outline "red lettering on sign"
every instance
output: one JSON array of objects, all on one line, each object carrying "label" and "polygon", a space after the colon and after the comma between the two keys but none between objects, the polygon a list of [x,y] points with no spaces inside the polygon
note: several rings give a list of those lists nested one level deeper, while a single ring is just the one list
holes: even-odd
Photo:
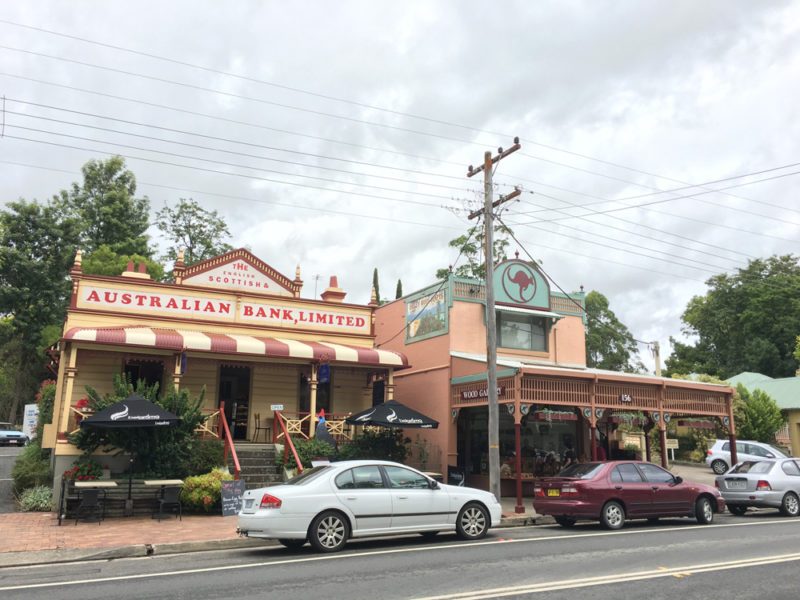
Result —
[{"label": "red lettering on sign", "polygon": [[340,315],[335,317],[336,320],[336,324],[341,325],[342,325],[344,321],[344,317]]},{"label": "red lettering on sign", "polygon": [[166,308],[170,308],[177,309],[179,308],[174,298],[170,298],[167,304]]},{"label": "red lettering on sign", "polygon": [[101,302],[99,296],[95,290],[92,290],[89,295],[88,294],[87,301]]},{"label": "red lettering on sign", "polygon": [[364,327],[365,325],[365,319],[362,317],[358,317],[356,320],[355,326],[359,328]]},{"label": "red lettering on sign", "polygon": [[202,310],[205,312],[209,312],[213,313],[216,312],[214,307],[212,303],[211,302],[207,302],[205,308]]},{"label": "red lettering on sign", "polygon": [[253,308],[250,306],[244,306],[243,315],[244,316],[248,317],[253,316]]},{"label": "red lettering on sign", "polygon": [[124,293],[123,295],[122,293],[121,300],[122,304],[126,305],[131,303],[132,299],[132,295],[128,293]]},{"label": "red lettering on sign", "polygon": [[137,305],[139,306],[143,306],[145,304],[146,296],[142,295],[136,295],[135,297],[137,301]]},{"label": "red lettering on sign", "polygon": [[117,292],[113,292],[113,297],[111,292],[104,292],[104,296],[105,302],[109,303],[113,303],[116,302],[117,296]]},{"label": "red lettering on sign", "polygon": [[230,304],[226,303],[220,303],[218,307],[218,312],[228,314],[230,314],[230,308],[231,308]]},{"label": "red lettering on sign", "polygon": [[283,309],[283,320],[293,320],[292,313],[292,311],[288,309]]},{"label": "red lettering on sign", "polygon": [[266,313],[263,308],[264,307],[259,307],[259,308],[256,315],[257,317],[261,317],[265,318],[267,317]]},{"label": "red lettering on sign", "polygon": [[159,297],[157,296],[151,296],[150,299],[150,306],[152,307],[156,307],[161,308],[161,301]]}]

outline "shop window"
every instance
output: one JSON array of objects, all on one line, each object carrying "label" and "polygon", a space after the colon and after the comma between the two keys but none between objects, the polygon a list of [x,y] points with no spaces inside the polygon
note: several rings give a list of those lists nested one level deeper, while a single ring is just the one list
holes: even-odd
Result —
[{"label": "shop window", "polygon": [[381,404],[386,400],[385,395],[385,384],[384,380],[374,380],[372,387],[372,406],[375,406]]},{"label": "shop window", "polygon": [[547,326],[546,319],[542,317],[504,311],[497,311],[498,347],[547,352]]},{"label": "shop window", "polygon": [[[316,406],[317,413],[323,408],[327,415],[330,411],[331,401],[331,382],[329,379],[326,383],[317,383]],[[299,408],[300,412],[310,412],[310,392],[309,377],[305,374],[300,374],[299,397]]]},{"label": "shop window", "polygon": [[162,362],[158,361],[131,361],[125,364],[124,373],[126,378],[136,387],[139,380],[143,380],[148,387],[158,384],[159,390],[163,389],[163,381],[164,367]]}]

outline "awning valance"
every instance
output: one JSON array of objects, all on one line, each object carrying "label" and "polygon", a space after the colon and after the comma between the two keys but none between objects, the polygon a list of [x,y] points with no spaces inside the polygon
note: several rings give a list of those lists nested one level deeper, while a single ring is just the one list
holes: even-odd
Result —
[{"label": "awning valance", "polygon": [[408,367],[408,360],[403,354],[391,351],[325,342],[302,341],[284,338],[275,338],[174,329],[143,327],[111,327],[107,328],[72,328],[65,333],[64,340],[89,342],[94,344],[166,349],[177,351],[192,351],[214,353],[326,362],[337,362],[364,365],[403,368]]}]

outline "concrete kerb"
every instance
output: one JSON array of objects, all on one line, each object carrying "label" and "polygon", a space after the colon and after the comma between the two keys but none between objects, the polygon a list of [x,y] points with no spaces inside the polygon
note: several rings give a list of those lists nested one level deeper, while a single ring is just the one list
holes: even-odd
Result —
[{"label": "concrete kerb", "polygon": [[[11,552],[2,553],[2,567],[21,567],[46,564],[95,561],[100,560],[105,561],[117,559],[186,553],[193,552],[253,548],[276,544],[274,541],[251,538],[234,538],[190,541],[170,543],[145,544],[100,548],[63,549]],[[554,520],[550,517],[538,515],[534,517],[524,514],[519,516],[503,517],[500,523],[492,529],[552,524]]]}]

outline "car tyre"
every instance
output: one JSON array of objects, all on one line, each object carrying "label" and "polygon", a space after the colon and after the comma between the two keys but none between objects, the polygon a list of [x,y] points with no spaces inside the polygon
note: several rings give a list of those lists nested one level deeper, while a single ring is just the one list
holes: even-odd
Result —
[{"label": "car tyre", "polygon": [[782,515],[790,517],[796,517],[800,512],[800,502],[797,495],[791,492],[789,492],[783,497],[780,509]]},{"label": "car tyre", "polygon": [[309,532],[308,538],[312,546],[317,550],[321,552],[335,552],[341,550],[344,546],[349,536],[349,525],[346,519],[341,513],[334,511],[327,511],[318,515],[312,522]]},{"label": "car tyre", "polygon": [[713,522],[714,514],[713,507],[710,500],[706,497],[699,497],[695,504],[695,518],[699,524],[710,524]]},{"label": "car tyre", "polygon": [[727,463],[720,459],[716,459],[711,463],[711,467],[714,473],[718,475],[724,474],[728,469]]},{"label": "car tyre", "polygon": [[305,545],[306,541],[305,539],[291,539],[279,538],[278,542],[284,546],[289,549],[294,550],[298,549]]},{"label": "car tyre", "polygon": [[747,506],[735,505],[728,505],[728,509],[732,514],[737,516],[741,516],[745,514],[747,510]]},{"label": "car tyre", "polygon": [[623,507],[619,502],[613,501],[608,501],[603,507],[601,513],[601,523],[605,528],[613,530],[621,529],[623,527],[625,520],[625,512]]},{"label": "car tyre", "polygon": [[558,516],[554,517],[557,524],[565,528],[570,528],[574,526],[576,522],[576,519],[570,517]]},{"label": "car tyre", "polygon": [[456,530],[459,537],[463,539],[474,540],[484,538],[490,526],[490,518],[486,509],[481,505],[477,503],[469,503],[462,508],[457,517],[456,522]]}]

